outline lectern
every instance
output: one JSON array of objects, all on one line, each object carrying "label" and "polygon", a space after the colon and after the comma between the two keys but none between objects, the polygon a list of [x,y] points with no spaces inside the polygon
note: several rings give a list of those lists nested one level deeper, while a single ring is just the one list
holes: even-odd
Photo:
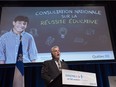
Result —
[{"label": "lectern", "polygon": [[97,87],[96,74],[95,73],[85,72],[80,71],[70,70],[62,69],[62,73],[51,82],[48,87]]}]

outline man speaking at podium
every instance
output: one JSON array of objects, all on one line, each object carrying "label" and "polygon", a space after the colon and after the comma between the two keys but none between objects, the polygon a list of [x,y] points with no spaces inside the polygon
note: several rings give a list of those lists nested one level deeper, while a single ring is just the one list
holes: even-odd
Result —
[{"label": "man speaking at podium", "polygon": [[[60,48],[58,46],[54,46],[51,48],[51,52],[52,58],[51,60],[44,61],[41,72],[41,76],[44,80],[45,81],[45,85],[48,86],[55,78],[61,74],[61,70],[64,69],[69,69],[67,64],[63,61],[60,60]],[[57,87],[57,85],[55,86]]]}]

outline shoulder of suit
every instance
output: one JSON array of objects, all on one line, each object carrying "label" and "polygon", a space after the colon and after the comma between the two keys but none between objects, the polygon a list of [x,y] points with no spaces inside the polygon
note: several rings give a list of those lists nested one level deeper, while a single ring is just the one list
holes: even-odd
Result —
[{"label": "shoulder of suit", "polygon": [[46,62],[50,62],[54,60],[45,60],[47,61],[43,61]]}]

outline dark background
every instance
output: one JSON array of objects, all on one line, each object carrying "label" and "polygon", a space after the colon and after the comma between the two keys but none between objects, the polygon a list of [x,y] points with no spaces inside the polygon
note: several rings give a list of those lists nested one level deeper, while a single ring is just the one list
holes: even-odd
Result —
[{"label": "dark background", "polygon": [[[116,41],[115,37],[116,29],[116,2],[114,1],[108,1],[106,0],[102,1],[90,0],[92,1],[86,0],[85,1],[83,0],[66,1],[62,0],[64,1],[36,1],[31,0],[25,1],[17,0],[15,1],[11,0],[7,1],[3,0],[5,1],[0,1],[0,5],[1,7],[4,6],[67,6],[71,5],[73,6],[80,5],[80,4],[84,6],[85,4],[87,5],[94,4],[98,5],[102,4],[106,5],[107,8],[106,9],[107,14],[109,23],[110,31],[112,39],[112,41],[114,52],[114,54],[116,49],[115,47]],[[97,61],[99,62],[79,62],[69,63],[67,62],[70,68],[70,69],[75,70],[83,71],[87,72],[91,72],[96,73],[97,79],[98,87],[109,87],[108,75],[109,76],[116,76],[116,68],[115,70],[116,63],[115,61],[103,62],[105,61],[101,62]],[[42,79],[41,78],[41,69],[42,65],[37,63],[36,65],[31,66],[25,65],[25,87],[44,87],[44,83]],[[14,72],[14,66],[10,66],[10,65],[6,67],[2,67],[2,65],[0,65],[0,87],[12,87],[13,76]]]}]

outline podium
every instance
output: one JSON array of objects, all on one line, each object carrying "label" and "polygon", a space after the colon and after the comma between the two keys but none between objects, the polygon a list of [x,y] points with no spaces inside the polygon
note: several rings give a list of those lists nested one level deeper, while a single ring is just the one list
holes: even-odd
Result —
[{"label": "podium", "polygon": [[58,76],[50,83],[48,87],[97,87],[96,73],[95,75],[95,73],[85,72],[80,71],[70,70],[62,69],[62,73]]}]

